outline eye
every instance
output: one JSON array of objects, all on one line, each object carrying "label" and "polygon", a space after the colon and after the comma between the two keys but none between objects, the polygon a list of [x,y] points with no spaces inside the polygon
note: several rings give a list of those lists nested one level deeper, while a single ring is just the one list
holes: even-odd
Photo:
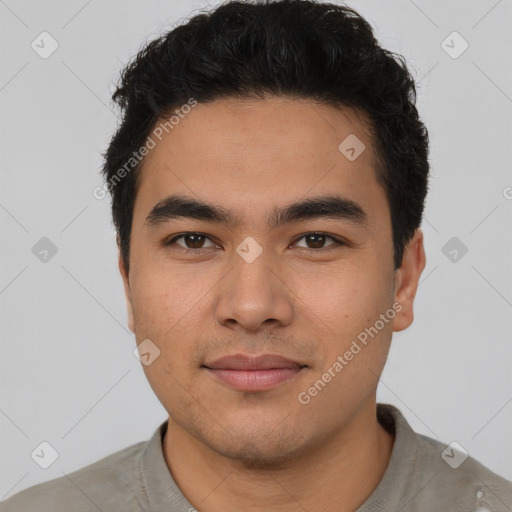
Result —
[{"label": "eye", "polygon": [[[315,232],[303,235],[296,240],[305,240],[305,245],[299,246],[296,241],[294,245],[302,248],[311,249],[322,249],[328,247],[344,245],[342,241],[332,236],[328,235],[324,233]],[[328,238],[334,242],[326,246],[325,243]]]},{"label": "eye", "polygon": [[[166,246],[177,245],[181,247],[185,250],[193,250],[204,249],[210,247],[216,247],[217,245],[212,242],[209,237],[201,233],[195,233],[191,232],[182,234],[174,237],[165,243]],[[205,245],[206,240],[210,242],[210,245]],[[177,242],[181,239],[182,243]]]},{"label": "eye", "polygon": [[[202,233],[194,232],[187,232],[175,236],[162,244],[165,246],[177,246],[185,252],[199,252],[204,249],[215,247],[219,248],[220,246],[212,241],[208,236]],[[322,249],[336,248],[338,246],[346,245],[343,241],[325,233],[319,232],[311,232],[300,236],[290,247],[294,246],[303,249],[309,249],[315,251]],[[297,242],[304,239],[303,246]],[[327,240],[331,240],[332,243],[326,245]]]}]

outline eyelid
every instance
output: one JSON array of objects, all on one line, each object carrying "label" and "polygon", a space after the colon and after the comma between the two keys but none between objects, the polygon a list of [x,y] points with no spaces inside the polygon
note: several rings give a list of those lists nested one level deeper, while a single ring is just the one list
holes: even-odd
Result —
[{"label": "eyelid", "polygon": [[295,244],[301,239],[311,235],[320,235],[332,239],[334,243],[322,248],[318,249],[314,249],[306,247],[301,247],[298,249],[305,249],[310,251],[319,252],[323,250],[327,250],[334,247],[338,246],[349,245],[345,241],[340,238],[330,234],[326,232],[316,231],[310,231],[300,235],[293,241],[291,245]]},{"label": "eyelid", "polygon": [[169,239],[163,242],[163,246],[178,245],[182,249],[186,251],[190,251],[197,252],[207,248],[201,247],[203,248],[193,249],[183,246],[176,244],[177,240],[184,237],[188,235],[197,235],[209,240],[216,245],[220,245],[215,243],[212,239],[212,237],[204,233],[200,232],[183,232],[183,233],[175,235]]},{"label": "eyelid", "polygon": [[[297,236],[290,245],[291,246],[295,244],[301,239],[311,235],[321,235],[331,239],[335,242],[334,243],[322,248],[317,249],[305,247],[300,247],[297,249],[304,249],[313,252],[319,252],[346,245],[349,243],[334,235],[332,235],[326,232],[316,231],[309,231]],[[216,245],[220,245],[213,240],[211,236],[201,232],[189,231],[174,235],[173,237],[163,242],[164,247],[176,245],[182,250],[186,252],[199,252],[203,250],[211,248],[212,247],[203,247],[194,249],[176,244],[176,240],[184,237],[188,235],[198,235],[207,239]]]}]

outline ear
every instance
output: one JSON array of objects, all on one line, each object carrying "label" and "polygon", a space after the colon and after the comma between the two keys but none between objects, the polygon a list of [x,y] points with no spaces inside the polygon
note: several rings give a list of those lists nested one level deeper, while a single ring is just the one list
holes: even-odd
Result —
[{"label": "ear", "polygon": [[395,301],[401,305],[401,309],[397,311],[394,321],[394,326],[393,330],[397,332],[405,329],[411,325],[414,319],[413,308],[413,304],[420,277],[426,265],[426,259],[423,242],[423,234],[421,230],[417,229],[405,249],[403,259],[400,268],[395,271]]},{"label": "ear", "polygon": [[126,302],[128,321],[128,326],[131,332],[135,334],[135,327],[134,320],[133,307],[128,275],[126,271],[124,261],[122,255],[119,237],[117,237],[118,253],[118,262],[119,270],[123,280]]}]

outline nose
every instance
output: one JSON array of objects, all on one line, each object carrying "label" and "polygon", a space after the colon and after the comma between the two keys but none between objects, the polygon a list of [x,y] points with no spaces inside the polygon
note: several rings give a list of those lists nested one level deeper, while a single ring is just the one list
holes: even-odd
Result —
[{"label": "nose", "polygon": [[249,262],[245,260],[236,253],[233,253],[231,270],[221,282],[216,290],[215,311],[217,322],[223,326],[254,331],[289,325],[292,320],[294,312],[293,301],[293,292],[286,286],[286,277],[279,270],[279,262],[272,262],[272,258],[268,257],[265,250],[253,261]]}]

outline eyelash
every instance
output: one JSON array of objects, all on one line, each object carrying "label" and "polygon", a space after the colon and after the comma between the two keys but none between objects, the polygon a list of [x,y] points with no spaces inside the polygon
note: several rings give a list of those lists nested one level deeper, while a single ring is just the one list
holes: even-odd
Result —
[{"label": "eyelash", "polygon": [[[293,244],[297,243],[300,240],[311,235],[321,235],[334,241],[334,243],[324,248],[317,249],[305,247],[301,247],[298,249],[305,249],[314,252],[324,252],[338,247],[347,245],[347,243],[327,233],[314,231],[303,234],[294,240]],[[177,246],[181,252],[188,253],[199,253],[205,250],[211,249],[211,247],[193,249],[180,246],[175,244],[176,241],[188,235],[196,235],[207,238],[214,243],[207,234],[199,232],[184,232],[168,240],[163,243],[164,247]]]}]

